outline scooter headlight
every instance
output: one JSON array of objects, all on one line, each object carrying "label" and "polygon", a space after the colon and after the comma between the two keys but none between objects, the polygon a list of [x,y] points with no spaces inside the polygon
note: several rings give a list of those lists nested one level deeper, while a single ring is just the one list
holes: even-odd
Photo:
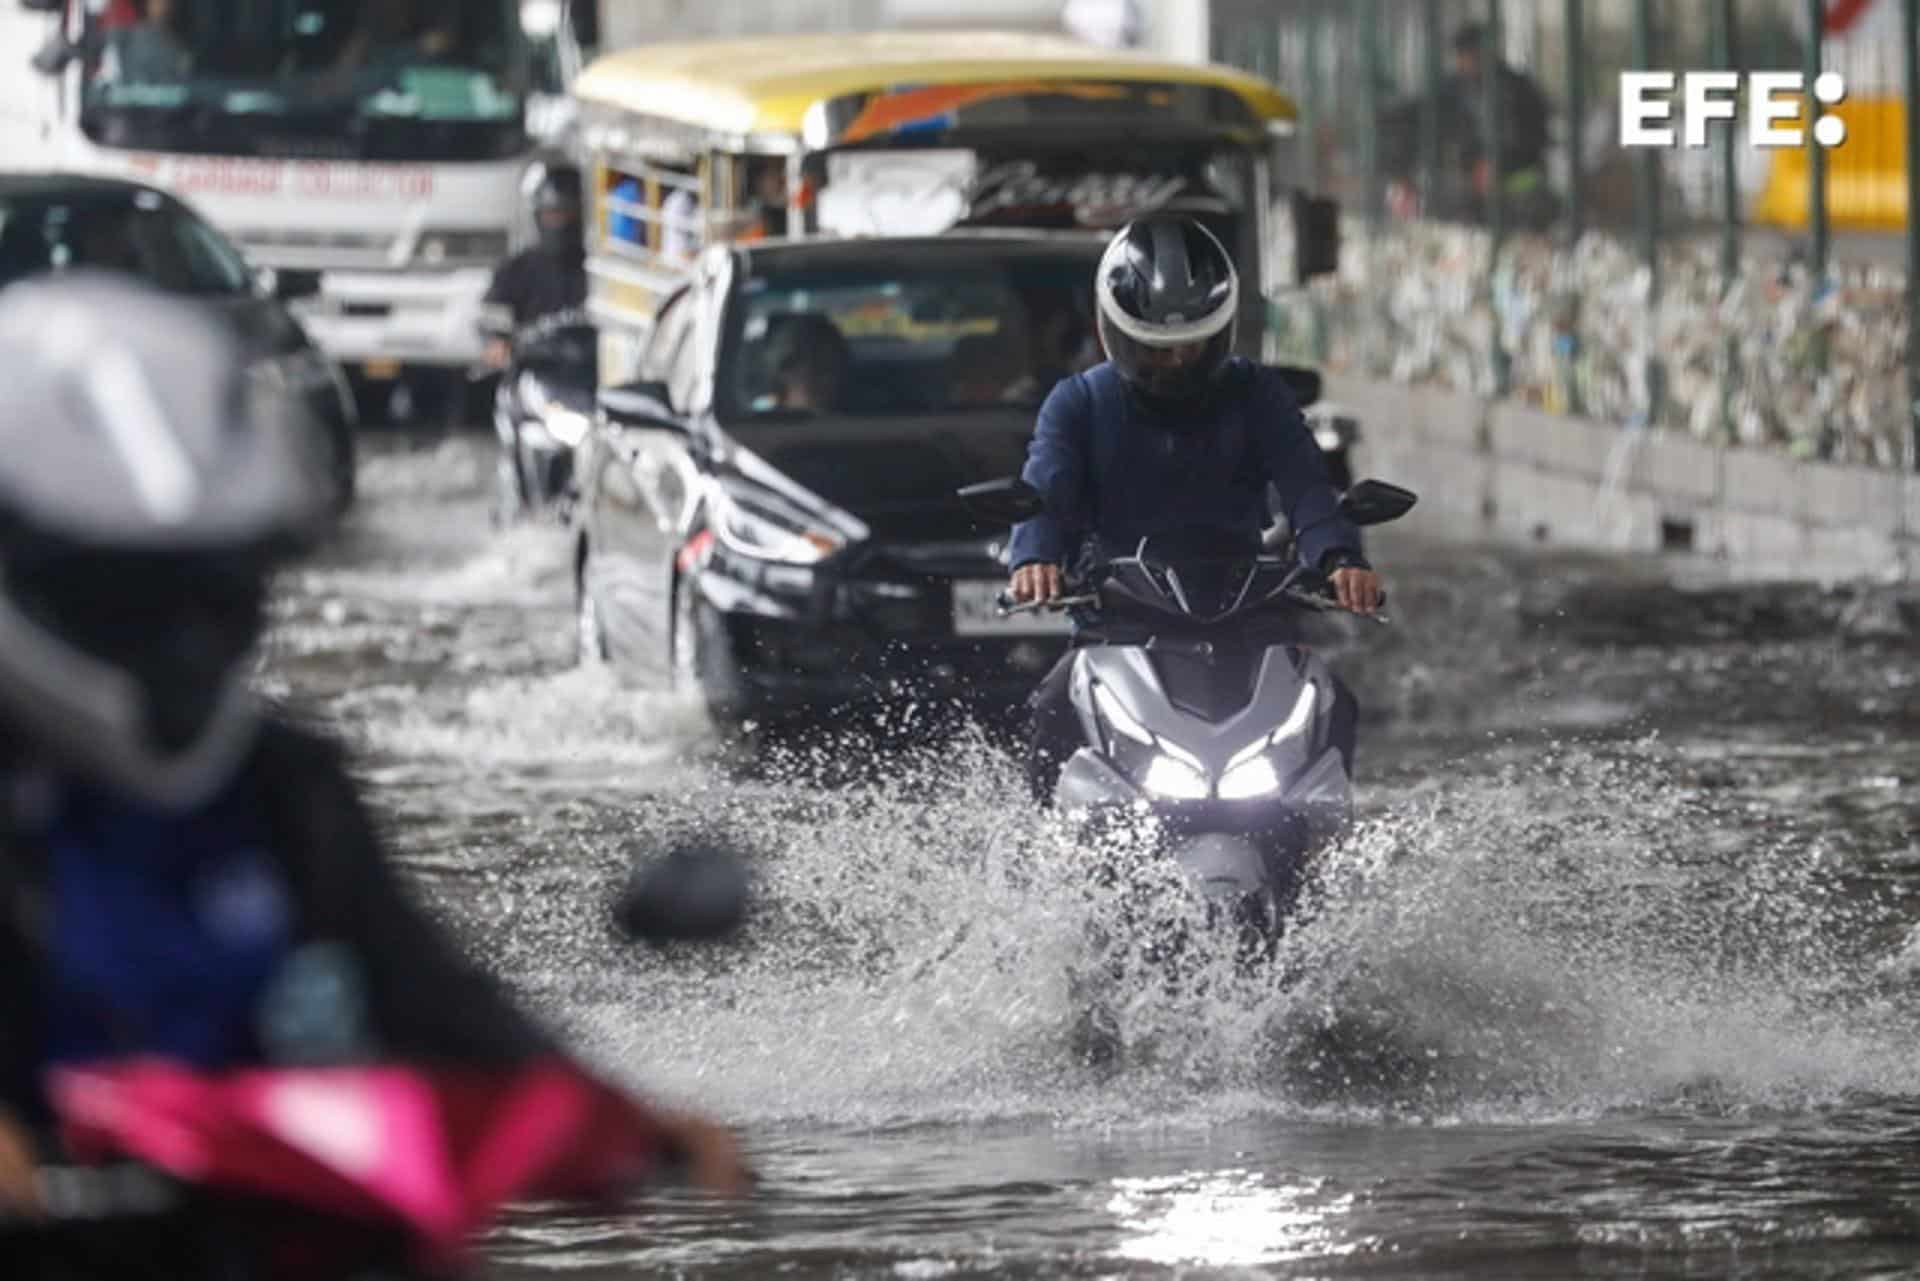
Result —
[{"label": "scooter headlight", "polygon": [[1205,775],[1193,766],[1162,752],[1152,758],[1141,780],[1142,787],[1153,794],[1169,799],[1192,800],[1205,799],[1209,794],[1209,784]]},{"label": "scooter headlight", "polygon": [[1266,755],[1262,753],[1228,770],[1221,779],[1217,788],[1218,798],[1225,800],[1247,800],[1269,795],[1281,790],[1282,781],[1277,771]]},{"label": "scooter headlight", "polygon": [[1115,732],[1136,742],[1151,746],[1155,741],[1153,734],[1126,710],[1118,698],[1104,684],[1094,683],[1093,688],[1093,700],[1101,717]]},{"label": "scooter headlight", "polygon": [[1268,754],[1273,747],[1304,732],[1311,723],[1317,699],[1317,686],[1308,683],[1302,689],[1286,720],[1275,730],[1241,751],[1230,761],[1217,786],[1216,795],[1223,800],[1245,800],[1270,795],[1280,790],[1283,783]]}]

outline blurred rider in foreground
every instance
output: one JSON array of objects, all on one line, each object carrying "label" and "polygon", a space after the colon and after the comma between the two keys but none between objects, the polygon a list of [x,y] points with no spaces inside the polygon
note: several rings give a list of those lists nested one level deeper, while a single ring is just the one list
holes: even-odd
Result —
[{"label": "blurred rider in foreground", "polygon": [[[60,1161],[45,1082],[49,1069],[152,1058],[200,1072],[371,1063],[503,1071],[559,1053],[549,1038],[458,952],[400,886],[336,747],[265,713],[248,688],[273,570],[323,534],[326,486],[291,403],[248,378],[227,335],[198,311],[119,278],[76,272],[56,281],[20,283],[0,298],[0,528],[0,1220],[37,1210],[39,1162]],[[733,1139],[705,1121],[665,1113],[649,1114],[664,1153],[684,1160],[695,1183],[718,1193],[741,1193],[750,1179]]]},{"label": "blurred rider in foreground", "polygon": [[[570,165],[554,165],[543,174],[532,201],[539,232],[539,244],[507,259],[498,267],[482,305],[504,309],[514,333],[549,315],[583,306],[588,292],[583,214],[583,188],[580,170]],[[486,364],[495,371],[507,368],[512,356],[510,333],[489,333],[485,355]]]},{"label": "blurred rider in foreground", "polygon": [[[1050,600],[1063,594],[1066,564],[1087,555],[1125,555],[1145,536],[1203,530],[1241,541],[1256,554],[1268,516],[1266,488],[1276,488],[1303,561],[1326,574],[1341,607],[1372,614],[1382,599],[1381,581],[1363,556],[1357,529],[1336,511],[1338,499],[1301,411],[1278,373],[1232,355],[1240,300],[1240,277],[1222,244],[1195,219],[1152,215],[1118,231],[1096,269],[1097,326],[1108,361],[1058,383],[1041,408],[1023,477],[1047,499],[1047,513],[1017,526],[1010,541],[1011,593],[1018,601]],[[1063,657],[1032,697],[1028,773],[1035,796],[1044,802],[1080,735],[1070,700],[1070,654]],[[1353,697],[1339,685],[1335,716],[1353,717]]]}]

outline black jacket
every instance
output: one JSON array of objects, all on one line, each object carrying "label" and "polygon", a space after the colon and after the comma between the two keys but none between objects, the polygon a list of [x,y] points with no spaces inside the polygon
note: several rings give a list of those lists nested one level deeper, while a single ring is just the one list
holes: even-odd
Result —
[{"label": "black jacket", "polygon": [[[294,945],[320,941],[344,943],[357,957],[365,980],[372,1031],[384,1059],[414,1063],[510,1068],[557,1051],[554,1042],[511,1003],[498,983],[471,963],[411,898],[388,864],[372,822],[346,772],[342,755],[332,744],[283,723],[266,724],[240,783],[265,799],[273,853],[282,861],[297,912]],[[0,995],[0,1105],[32,1125],[46,1118],[37,1075],[41,995],[42,857],[5,814],[0,814]]]},{"label": "black jacket", "polygon": [[544,248],[534,248],[509,258],[498,268],[484,299],[486,303],[504,305],[511,311],[513,328],[519,330],[549,315],[583,306],[589,289],[583,252],[556,253]]}]

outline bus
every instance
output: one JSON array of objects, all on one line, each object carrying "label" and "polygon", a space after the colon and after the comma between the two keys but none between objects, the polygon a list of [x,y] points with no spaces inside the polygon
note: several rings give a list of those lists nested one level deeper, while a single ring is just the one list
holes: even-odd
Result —
[{"label": "bus", "polygon": [[572,113],[559,106],[582,60],[565,7],[552,0],[76,0],[0,0],[17,6],[0,31],[0,48],[30,64],[0,71],[0,151],[6,167],[132,178],[166,188],[196,206],[267,270],[321,348],[359,378],[392,379],[405,367],[464,371],[480,357],[479,304],[496,264],[531,235],[524,195],[530,172],[549,151],[539,132],[570,130]]}]

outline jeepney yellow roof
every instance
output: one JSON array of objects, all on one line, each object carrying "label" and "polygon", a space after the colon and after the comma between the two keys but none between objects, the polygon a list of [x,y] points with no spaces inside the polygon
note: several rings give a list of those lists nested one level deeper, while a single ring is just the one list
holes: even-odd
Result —
[{"label": "jeepney yellow roof", "polygon": [[600,58],[577,79],[575,91],[580,100],[736,135],[799,132],[806,112],[816,101],[907,84],[931,85],[1032,78],[1068,78],[1214,85],[1239,94],[1257,119],[1294,121],[1295,105],[1266,80],[1232,69],[1114,52],[1063,37],[1030,32],[892,32],[809,34],[642,45]]}]

